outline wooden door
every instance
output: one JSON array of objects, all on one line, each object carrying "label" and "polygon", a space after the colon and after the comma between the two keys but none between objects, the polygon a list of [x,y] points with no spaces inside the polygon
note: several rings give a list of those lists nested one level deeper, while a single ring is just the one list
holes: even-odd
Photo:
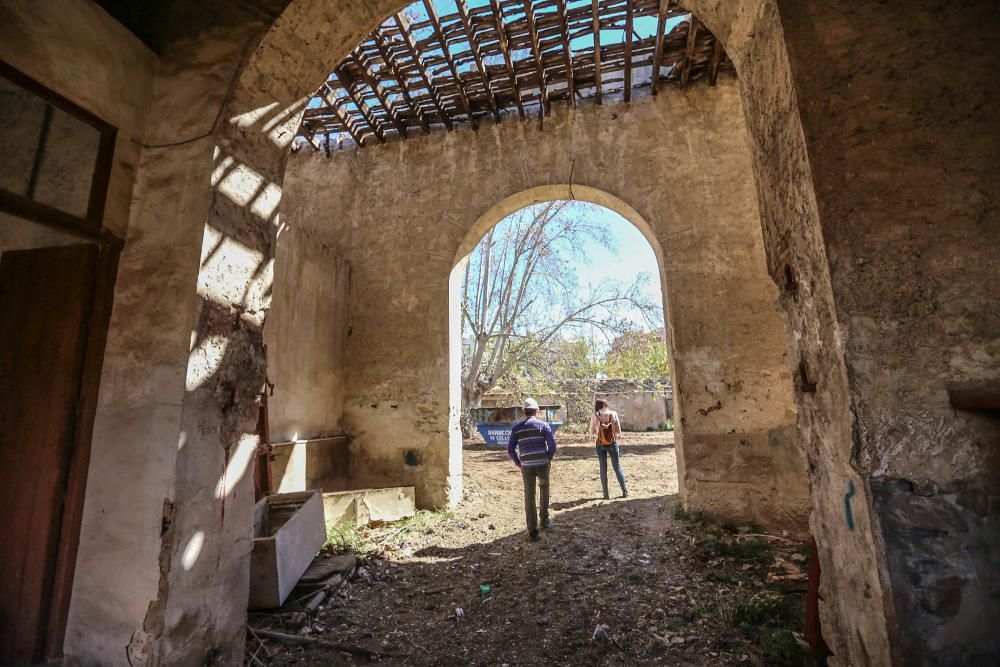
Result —
[{"label": "wooden door", "polygon": [[64,247],[4,252],[0,257],[0,472],[0,506],[3,510],[5,535],[0,540],[0,663],[40,661],[44,654],[69,470],[76,443],[82,380],[100,253],[95,245],[82,244]]}]

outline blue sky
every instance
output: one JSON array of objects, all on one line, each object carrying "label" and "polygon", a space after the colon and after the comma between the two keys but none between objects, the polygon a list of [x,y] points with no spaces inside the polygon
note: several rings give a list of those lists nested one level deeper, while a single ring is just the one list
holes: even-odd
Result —
[{"label": "blue sky", "polygon": [[[628,285],[641,276],[644,294],[657,305],[662,305],[662,294],[657,260],[650,244],[635,226],[619,214],[609,209],[593,205],[580,206],[572,202],[569,206],[580,209],[573,214],[590,215],[609,230],[617,246],[611,254],[606,254],[598,261],[594,261],[606,250],[587,239],[583,239],[584,258],[574,260],[574,267],[581,285],[597,285],[604,282],[617,282]],[[637,325],[645,322],[636,313]]]},{"label": "blue sky", "polygon": [[[594,207],[592,214],[614,235],[617,247],[614,256],[600,262],[578,262],[576,267],[581,280],[593,284],[609,280],[616,280],[620,282],[632,282],[641,272],[650,274],[650,287],[646,294],[660,299],[659,271],[653,249],[639,230],[627,220],[612,210],[602,207]],[[584,242],[587,256],[592,258],[603,249],[589,241]]]}]

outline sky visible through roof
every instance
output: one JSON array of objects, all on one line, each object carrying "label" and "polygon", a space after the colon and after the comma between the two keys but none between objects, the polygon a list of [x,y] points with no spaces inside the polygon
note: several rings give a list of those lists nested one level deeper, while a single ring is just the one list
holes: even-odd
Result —
[{"label": "sky visible through roof", "polygon": [[[635,17],[633,23],[634,39],[650,38],[656,34],[657,20],[655,16],[641,15]],[[619,27],[601,29],[599,43],[603,46],[625,43],[626,37],[623,18]],[[422,0],[417,0],[401,12],[414,24],[428,22],[428,14]],[[573,55],[593,49],[593,34],[589,31],[570,39],[570,50]],[[439,16],[454,15],[458,10],[454,0],[432,0]],[[449,50],[456,58],[472,50],[468,40],[449,39]],[[506,23],[524,20],[525,12],[523,4],[516,7],[502,9]],[[433,43],[433,28],[427,25],[420,28],[411,28],[411,34],[418,41],[429,40]],[[556,11],[554,3],[533,6],[536,20]],[[678,24],[688,19],[689,15],[672,16],[666,20],[664,33],[668,33]],[[458,64],[459,73],[474,72],[478,69],[473,59],[469,58]],[[490,0],[466,0],[470,11],[490,7]],[[567,11],[591,5],[591,0],[566,0]],[[489,55],[482,58],[486,65],[503,65],[503,55]],[[512,50],[511,55],[515,61],[531,55],[528,49]],[[319,108],[327,104],[318,96],[309,101],[307,108]],[[440,47],[425,49],[424,54],[440,56],[443,52]],[[344,109],[356,113],[357,105],[352,101],[344,102]],[[400,102],[400,95],[389,95],[390,101],[395,104]],[[636,72],[637,80],[652,74]],[[336,133],[342,139],[347,137],[345,133]],[[386,82],[395,85],[396,81],[390,78]],[[430,70],[429,74],[434,78],[436,70]],[[339,83],[334,82],[334,87],[339,89]],[[443,70],[443,66],[434,69]]]}]

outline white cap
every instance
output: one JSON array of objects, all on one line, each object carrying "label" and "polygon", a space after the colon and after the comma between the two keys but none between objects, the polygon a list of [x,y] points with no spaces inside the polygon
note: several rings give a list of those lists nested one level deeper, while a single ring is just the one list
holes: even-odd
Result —
[{"label": "white cap", "polygon": [[536,410],[540,407],[537,402],[534,398],[528,398],[524,401],[523,410]]}]

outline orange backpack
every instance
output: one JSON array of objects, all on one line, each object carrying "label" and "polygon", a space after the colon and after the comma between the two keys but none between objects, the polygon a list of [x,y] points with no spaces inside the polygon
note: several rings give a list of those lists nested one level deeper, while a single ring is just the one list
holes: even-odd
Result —
[{"label": "orange backpack", "polygon": [[609,414],[609,421],[605,424],[601,419],[600,413],[596,413],[598,421],[597,445],[611,445],[615,443],[615,433],[614,420],[613,416]]}]

